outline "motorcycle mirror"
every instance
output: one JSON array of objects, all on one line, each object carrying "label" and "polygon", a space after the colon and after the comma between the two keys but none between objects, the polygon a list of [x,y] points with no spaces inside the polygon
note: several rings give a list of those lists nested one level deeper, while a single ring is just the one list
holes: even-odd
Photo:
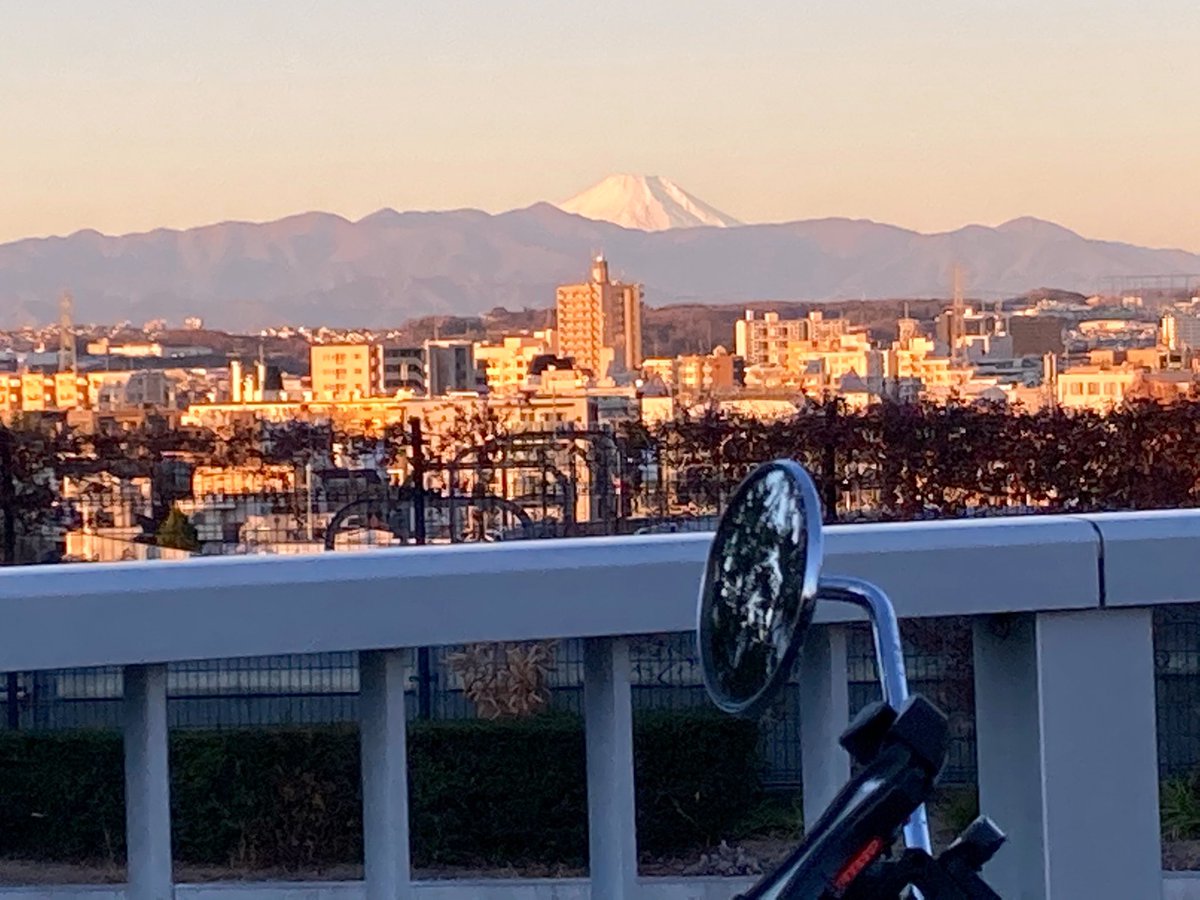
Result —
[{"label": "motorcycle mirror", "polygon": [[761,465],[740,484],[719,520],[701,584],[697,633],[705,686],[713,702],[726,713],[748,716],[761,711],[773,698],[789,674],[814,613],[822,555],[822,536],[819,498],[810,475],[799,465],[786,459]]}]

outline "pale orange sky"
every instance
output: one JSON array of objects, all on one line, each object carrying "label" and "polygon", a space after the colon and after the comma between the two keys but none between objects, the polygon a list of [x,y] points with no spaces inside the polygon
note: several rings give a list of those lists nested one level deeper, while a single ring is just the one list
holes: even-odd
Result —
[{"label": "pale orange sky", "polygon": [[0,49],[0,241],[92,228],[111,233],[238,219],[262,220],[316,208],[358,217],[381,207],[503,209],[567,197],[614,170],[660,174],[742,221],[774,221],[835,215],[871,218],[929,232],[1035,214],[1092,236],[1200,251],[1199,68],[1200,4],[1180,0],[1011,2],[908,0],[819,5],[763,0],[749,7],[698,0],[616,1],[595,5],[520,0],[498,5],[445,0],[436,4],[261,2],[48,2],[6,6]]}]

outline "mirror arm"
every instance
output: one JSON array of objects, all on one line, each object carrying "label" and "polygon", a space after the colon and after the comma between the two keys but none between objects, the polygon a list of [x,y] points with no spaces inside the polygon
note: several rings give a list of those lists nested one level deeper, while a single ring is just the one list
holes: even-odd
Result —
[{"label": "mirror arm", "polygon": [[[892,602],[881,589],[866,581],[846,577],[830,576],[820,578],[816,599],[850,604],[864,611],[872,625],[877,664],[884,700],[898,711],[909,698],[905,664],[898,622]],[[904,828],[905,846],[932,852],[926,809],[923,804],[914,813]]]}]

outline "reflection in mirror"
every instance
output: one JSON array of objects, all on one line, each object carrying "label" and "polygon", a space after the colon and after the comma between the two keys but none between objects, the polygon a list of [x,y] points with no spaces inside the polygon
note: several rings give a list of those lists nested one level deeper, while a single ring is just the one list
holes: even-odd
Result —
[{"label": "reflection in mirror", "polygon": [[706,686],[715,704],[727,712],[749,715],[762,709],[788,674],[813,613],[821,556],[820,505],[811,479],[799,465],[785,460],[761,466],[744,481],[721,517],[709,556],[701,590],[698,634]]}]

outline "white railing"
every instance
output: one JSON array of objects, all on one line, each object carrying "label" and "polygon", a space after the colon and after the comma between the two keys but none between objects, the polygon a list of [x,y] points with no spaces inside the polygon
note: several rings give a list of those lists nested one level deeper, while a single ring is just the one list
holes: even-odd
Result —
[{"label": "white railing", "polygon": [[[616,900],[638,896],[629,669],[625,636],[692,630],[700,572],[710,535],[686,534],[402,549],[305,557],[261,557],[15,569],[0,574],[0,670],[23,671],[107,665],[124,666],[129,900],[159,900],[172,895],[165,664],[176,661],[326,651],[360,651],[366,897],[393,900],[410,896],[404,698],[404,648],[476,642],[557,638],[585,638],[585,708],[592,897]],[[1012,835],[987,872],[1004,898],[1151,898],[1161,891],[1151,606],[1200,600],[1200,513],[1150,513],[834,527],[828,531],[825,573],[871,579],[890,593],[901,617],[974,616],[980,806]],[[848,776],[848,761],[835,742],[848,717],[845,631],[850,609],[822,608],[801,662],[805,813],[815,815]]]}]

